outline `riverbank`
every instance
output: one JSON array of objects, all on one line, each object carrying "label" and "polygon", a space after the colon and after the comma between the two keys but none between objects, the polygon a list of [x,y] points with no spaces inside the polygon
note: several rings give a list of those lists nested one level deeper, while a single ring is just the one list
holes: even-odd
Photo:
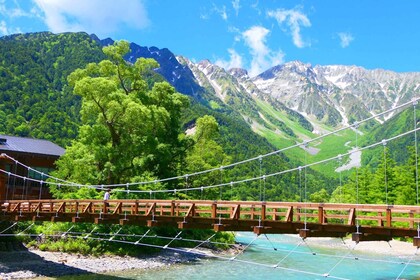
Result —
[{"label": "riverbank", "polygon": [[0,252],[0,279],[25,279],[41,277],[58,277],[67,275],[98,274],[108,274],[113,272],[131,270],[142,270],[164,268],[179,263],[195,262],[197,256],[190,254],[185,254],[168,251],[163,251],[158,254],[139,257],[101,256],[102,257],[85,256],[78,254],[71,254],[59,252],[47,252],[33,249],[24,251]]},{"label": "riverbank", "polygon": [[334,238],[307,238],[305,243],[311,246],[331,248],[343,248],[344,246],[350,249],[354,252],[378,254],[384,255],[399,256],[412,256],[416,251],[416,247],[410,242],[405,242],[396,240],[392,240],[388,242],[384,241],[366,241],[357,243],[348,238],[343,240]]},{"label": "riverbank", "polygon": [[[163,250],[157,254],[144,256],[136,258],[132,257],[108,256],[95,257],[76,254],[70,254],[59,252],[46,252],[32,249],[24,251],[0,252],[0,279],[28,279],[32,278],[43,279],[54,279],[54,277],[77,275],[86,275],[90,278],[98,279],[103,275],[107,275],[107,279],[121,279],[121,277],[112,277],[113,272],[134,271],[164,269],[169,267],[175,264],[196,262],[199,256],[187,253],[180,253],[167,250]],[[393,240],[388,243],[383,241],[367,242],[361,242],[357,244],[349,239],[344,240],[333,238],[307,238],[304,243],[311,248],[318,248],[343,249],[343,246],[347,247],[352,250],[355,255],[359,253],[367,253],[407,257],[415,254],[416,248],[411,243]],[[295,235],[289,235],[290,238],[298,240],[299,238]],[[234,255],[239,252],[236,251],[230,252]],[[208,251],[207,254],[217,253]]]}]

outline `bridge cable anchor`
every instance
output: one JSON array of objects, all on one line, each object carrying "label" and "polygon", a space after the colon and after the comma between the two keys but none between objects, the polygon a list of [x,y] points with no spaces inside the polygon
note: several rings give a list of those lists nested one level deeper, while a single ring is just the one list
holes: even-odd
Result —
[{"label": "bridge cable anchor", "polygon": [[179,237],[180,234],[181,236],[182,232],[181,230],[170,242],[162,247],[163,249],[167,249],[170,244]]},{"label": "bridge cable anchor", "polygon": [[63,238],[69,233],[71,229],[74,229],[72,228],[76,225],[72,225],[67,231],[62,234],[61,233],[61,238]]},{"label": "bridge cable anchor", "polygon": [[122,226],[115,234],[112,234],[114,235],[110,237],[108,241],[112,241],[116,236],[117,234],[118,236],[118,233],[122,230]]},{"label": "bridge cable anchor", "polygon": [[83,237],[85,240],[98,228],[95,226],[90,233]]},{"label": "bridge cable anchor", "polygon": [[135,242],[134,245],[138,245],[141,240],[145,237],[146,237],[146,236],[151,230],[152,229],[148,229],[146,232],[146,233],[143,234],[140,239]]}]

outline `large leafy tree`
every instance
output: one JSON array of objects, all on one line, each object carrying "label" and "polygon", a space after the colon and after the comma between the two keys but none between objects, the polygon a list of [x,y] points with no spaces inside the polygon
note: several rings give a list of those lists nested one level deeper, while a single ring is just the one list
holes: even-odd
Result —
[{"label": "large leafy tree", "polygon": [[[213,116],[206,115],[196,120],[195,130],[194,134],[190,137],[194,145],[187,153],[186,162],[186,171],[189,173],[221,167],[230,163],[231,159],[229,156],[224,153],[223,148],[214,140],[220,137],[218,124],[216,120]],[[221,172],[227,172],[221,169],[220,171],[215,171],[188,178],[186,184],[193,187],[216,185],[221,183]],[[211,189],[206,191],[205,198],[210,199],[208,198],[215,199],[220,198],[219,190]],[[198,197],[202,197],[201,193]]]},{"label": "large leafy tree", "polygon": [[149,83],[154,78],[153,69],[160,67],[155,60],[140,58],[133,64],[126,62],[122,57],[129,52],[129,44],[124,40],[102,49],[109,59],[96,63],[90,63],[83,69],[78,69],[69,75],[68,82],[76,94],[82,97],[81,119],[82,123],[77,138],[58,161],[56,174],[62,178],[79,183],[94,184],[113,184],[160,177],[166,177],[174,175],[185,152],[185,138],[180,132],[180,120],[181,110],[189,105],[187,97],[177,92],[166,82]]}]

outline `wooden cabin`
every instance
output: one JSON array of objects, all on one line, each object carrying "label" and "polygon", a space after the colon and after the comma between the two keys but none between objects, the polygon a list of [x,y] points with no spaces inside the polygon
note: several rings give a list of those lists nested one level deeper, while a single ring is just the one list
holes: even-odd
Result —
[{"label": "wooden cabin", "polygon": [[[25,178],[32,178],[40,181],[44,181],[48,178],[44,174],[49,174],[55,167],[54,163],[60,156],[64,154],[65,150],[59,146],[49,141],[45,140],[4,135],[0,135],[0,169],[4,171],[0,171],[0,201],[4,200],[23,199],[37,199],[41,197],[43,199],[52,198],[47,186],[38,182],[33,182],[29,180],[25,180]],[[4,172],[5,170],[11,174],[18,174],[24,178],[20,178]],[[35,171],[34,170],[41,172],[41,174]]]}]

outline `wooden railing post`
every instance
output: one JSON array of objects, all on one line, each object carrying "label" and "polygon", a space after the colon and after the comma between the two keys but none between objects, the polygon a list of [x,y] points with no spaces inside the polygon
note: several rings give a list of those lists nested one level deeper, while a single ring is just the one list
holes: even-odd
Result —
[{"label": "wooden railing post", "polygon": [[213,202],[212,205],[211,217],[214,218],[218,217],[217,216],[217,203],[215,202]]},{"label": "wooden railing post", "polygon": [[320,206],[318,208],[318,222],[321,224],[325,223],[325,220],[323,208],[324,207]]},{"label": "wooden railing post", "polygon": [[171,203],[170,215],[173,216],[175,216],[175,201],[172,200]]},{"label": "wooden railing post", "polygon": [[261,209],[261,213],[260,218],[261,220],[265,220],[266,218],[266,202],[262,202]]},{"label": "wooden railing post", "polygon": [[411,212],[409,214],[410,221],[409,222],[409,226],[412,230],[414,227],[414,214],[415,213]]},{"label": "wooden railing post", "polygon": [[355,208],[351,208],[349,212],[348,225],[350,225],[354,226],[356,223],[356,210]]},{"label": "wooden railing post", "polygon": [[387,227],[391,227],[392,221],[392,216],[391,209],[389,208],[387,208],[386,213],[386,223]]},{"label": "wooden railing post", "polygon": [[383,226],[382,213],[383,212],[378,212],[378,226]]},{"label": "wooden railing post", "polygon": [[137,215],[138,215],[138,200],[135,201],[134,210],[134,214]]},{"label": "wooden railing post", "polygon": [[293,206],[290,206],[287,211],[286,214],[285,221],[288,222],[293,222]]}]

